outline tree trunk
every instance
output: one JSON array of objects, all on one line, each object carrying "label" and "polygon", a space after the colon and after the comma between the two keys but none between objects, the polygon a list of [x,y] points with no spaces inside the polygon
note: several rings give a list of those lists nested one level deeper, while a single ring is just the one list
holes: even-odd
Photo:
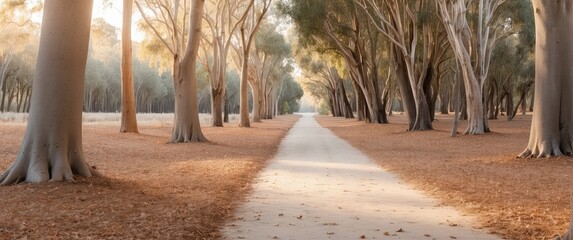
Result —
[{"label": "tree trunk", "polygon": [[0,184],[5,185],[17,183],[23,181],[31,182],[60,181],[65,180],[72,181],[76,175],[89,177],[98,173],[88,165],[84,159],[82,147],[82,112],[84,80],[90,29],[91,14],[93,2],[89,0],[77,0],[75,1],[46,1],[43,16],[40,45],[32,97],[32,109],[26,131],[20,151],[15,161],[0,177]]},{"label": "tree trunk", "polygon": [[412,89],[409,81],[407,72],[404,60],[404,58],[400,56],[400,50],[396,49],[396,46],[392,46],[391,51],[391,56],[393,60],[394,68],[396,75],[396,81],[397,81],[401,96],[404,110],[407,113],[409,126],[408,125],[408,130],[414,129],[416,121],[416,113],[415,100],[413,96]]},{"label": "tree trunk", "polygon": [[196,67],[196,62],[197,54],[201,37],[201,25],[205,0],[194,0],[192,4],[192,13],[190,19],[190,28],[187,46],[184,57],[181,61],[176,54],[174,58],[174,70],[175,108],[174,125],[171,137],[169,143],[184,142],[194,142],[207,141],[201,130],[199,118]]},{"label": "tree trunk", "polygon": [[[523,157],[546,157],[572,153],[572,143],[571,138],[572,134],[573,114],[571,107],[573,100],[573,79],[570,73],[570,64],[573,59],[573,35],[563,29],[573,28],[573,1],[556,1],[534,0],[533,4],[535,12],[536,38],[535,60],[535,102],[529,142],[524,152],[519,155]],[[573,240],[573,212],[572,212],[569,229],[561,239]]]},{"label": "tree trunk", "polygon": [[248,50],[247,52],[243,52],[244,56],[243,55],[242,68],[242,74],[240,82],[240,120],[239,127],[250,127],[249,113],[248,98],[248,65],[249,55]]},{"label": "tree trunk", "polygon": [[264,95],[261,90],[261,86],[256,83],[253,82],[253,84],[251,84],[251,88],[253,96],[253,106],[252,113],[253,117],[252,118],[253,122],[261,122],[261,120],[263,113],[262,113],[264,106],[263,99]]},{"label": "tree trunk", "polygon": [[572,46],[573,36],[561,29],[573,28],[573,3],[569,1],[550,1],[534,0],[536,31],[535,68],[535,103],[529,142],[524,152],[519,155],[523,157],[541,157],[558,156],[564,154],[571,154],[572,148],[571,136],[573,128],[571,104],[573,100],[573,96],[571,90],[573,83],[569,69],[569,63],[573,61]]},{"label": "tree trunk", "polygon": [[213,127],[223,127],[223,105],[224,95],[221,89],[213,89],[212,87],[211,92],[211,100],[212,102],[211,106],[212,124]]},{"label": "tree trunk", "polygon": [[223,121],[226,123],[229,123],[229,114],[230,108],[229,104],[228,93],[225,93],[224,96],[224,117]]},{"label": "tree trunk", "polygon": [[122,115],[120,132],[125,133],[138,133],[137,119],[136,116],[135,100],[133,74],[132,65],[132,54],[131,31],[132,10],[133,6],[133,0],[123,0],[123,11],[122,34],[122,60],[121,72],[122,76],[121,87],[122,93],[121,97],[122,101]]},{"label": "tree trunk", "polygon": [[462,0],[458,0],[447,4],[445,1],[438,1],[439,5],[439,12],[447,32],[449,41],[452,47],[455,56],[460,65],[464,81],[468,118],[468,126],[464,134],[482,134],[488,131],[482,98],[482,88],[479,75],[475,73],[470,54],[472,49],[469,45],[470,32],[466,17],[464,15],[466,11],[466,3]]}]

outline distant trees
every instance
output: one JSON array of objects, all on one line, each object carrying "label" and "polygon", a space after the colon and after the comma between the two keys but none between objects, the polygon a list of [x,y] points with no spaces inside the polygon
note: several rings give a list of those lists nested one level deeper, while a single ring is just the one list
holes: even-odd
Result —
[{"label": "distant trees", "polygon": [[177,0],[170,2],[148,0],[135,3],[145,22],[144,28],[152,37],[147,39],[148,48],[164,56],[164,61],[170,58],[173,63],[172,71],[175,94],[175,117],[174,126],[170,142],[207,141],[201,131],[198,113],[197,79],[196,72],[196,59],[201,38],[201,27],[205,0]]},{"label": "distant trees", "polygon": [[[353,94],[347,94],[358,119],[373,123],[385,123],[385,115],[395,110],[406,111],[409,121],[409,130],[423,130],[432,129],[432,122],[437,108],[443,115],[455,110],[454,106],[458,95],[466,96],[459,99],[463,118],[470,120],[466,134],[480,134],[488,131],[487,117],[497,115],[500,111],[507,112],[508,119],[512,119],[518,107],[525,110],[529,98],[532,75],[531,65],[532,31],[531,6],[530,2],[517,0],[441,1],[364,0],[342,1],[318,1],[294,0],[280,2],[281,12],[290,17],[295,24],[298,43],[306,56],[315,51],[321,58],[330,55],[343,60],[343,66],[336,66],[330,61],[322,69],[337,68],[342,79],[352,79]],[[327,99],[333,116],[340,116],[340,107],[332,107],[344,101],[333,92],[332,80],[329,84],[307,84],[319,98]],[[305,59],[297,58],[306,76],[315,75],[312,68],[305,67]],[[514,64],[499,60],[502,56],[526,64]],[[462,83],[456,88],[456,78],[464,79]],[[321,85],[325,90],[318,90]],[[400,94],[395,94],[396,87]]]},{"label": "distant trees", "polygon": [[36,58],[39,34],[39,28],[38,24],[31,21],[32,14],[36,13],[42,9],[42,4],[38,1],[30,1],[19,0],[15,1],[6,1],[0,2],[0,35],[0,111],[26,112],[29,110],[32,80],[34,76]]},{"label": "distant trees", "polygon": [[[120,42],[118,28],[101,19],[94,19],[93,24],[85,78],[84,111],[93,112],[119,112],[128,104],[122,102],[122,91],[131,87],[122,87],[122,74],[130,71],[122,71],[122,65],[132,62],[133,93],[135,112],[175,112],[175,95],[172,65],[167,63],[173,60],[170,51],[171,47],[165,47],[165,43],[173,45],[173,39],[153,37],[171,32],[169,15],[173,18],[173,13],[155,15],[154,11],[173,11],[174,7],[164,2],[147,0],[135,1],[138,11],[155,16],[163,16],[167,18],[153,20],[156,25],[152,26],[143,20],[137,26],[145,32],[145,37],[142,43],[133,42],[134,55],[130,62],[119,53],[130,48]],[[270,1],[260,5],[255,0],[250,8],[250,2],[231,0],[206,2],[206,12],[204,16],[200,56],[201,64],[196,65],[198,73],[198,110],[203,113],[214,113],[213,125],[220,126],[229,113],[239,113],[240,108],[234,105],[240,97],[240,90],[226,84],[230,81],[235,81],[236,72],[241,72],[241,63],[242,53],[240,28],[251,33],[244,36],[247,41],[251,38],[253,47],[249,52],[249,69],[254,70],[256,62],[252,57],[269,55],[269,41],[280,40],[284,50],[290,45],[276,31],[272,38],[265,38],[252,28],[257,20],[261,24],[274,24],[265,21],[260,11],[271,7]],[[6,17],[0,24],[3,28],[0,49],[0,111],[28,111],[31,97],[31,81],[34,75],[34,59],[36,55],[38,41],[37,24],[29,20],[30,14],[43,8],[40,2],[13,1],[0,4],[0,9]],[[245,100],[247,113],[257,104],[256,118],[270,118],[281,113],[283,95],[290,94],[284,86],[289,78],[283,74],[291,75],[293,69],[290,65],[290,52],[273,60],[273,73],[269,72],[271,62],[265,60],[265,84],[255,84],[254,78],[246,83],[247,90]],[[180,0],[178,5],[181,13],[178,17],[182,34],[178,34],[180,40],[189,33],[189,13],[191,0]],[[253,94],[259,94],[258,101],[253,101]],[[121,34],[129,34],[126,26]],[[263,46],[264,50],[254,50],[258,46]],[[261,88],[252,92],[251,88]]]}]

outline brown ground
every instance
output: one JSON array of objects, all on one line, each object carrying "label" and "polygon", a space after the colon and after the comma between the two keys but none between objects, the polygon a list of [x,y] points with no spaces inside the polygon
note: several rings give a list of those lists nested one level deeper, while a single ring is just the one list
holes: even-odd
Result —
[{"label": "brown ground", "polygon": [[[438,120],[434,123],[435,131],[415,132],[406,132],[407,126],[405,116],[391,116],[389,125],[373,125],[346,119],[327,117],[318,117],[319,122],[378,162],[383,168],[400,175],[402,179],[439,198],[443,204],[455,206],[466,212],[478,216],[478,225],[509,239],[550,239],[564,232],[568,227],[572,180],[570,176],[573,171],[572,159],[568,157],[545,159],[517,159],[516,155],[525,149],[529,135],[531,116],[517,116],[514,121],[498,120],[489,121],[493,133],[477,136],[460,136],[453,138],[449,136],[452,123],[451,116],[437,116]],[[458,131],[462,131],[466,128],[462,122]]]},{"label": "brown ground", "polygon": [[[89,164],[94,165],[105,175],[105,179],[89,178],[70,183],[22,184],[16,186],[0,187],[0,239],[211,239],[219,237],[219,228],[248,191],[251,182],[255,175],[276,152],[278,144],[287,131],[298,118],[294,116],[284,116],[275,120],[256,123],[249,129],[233,127],[217,128],[204,128],[204,134],[213,142],[194,144],[166,144],[171,128],[160,124],[141,126],[142,135],[118,134],[118,124],[87,124],[84,128],[84,148]],[[0,129],[0,171],[6,169],[15,159],[25,128],[24,124],[1,124]]]}]

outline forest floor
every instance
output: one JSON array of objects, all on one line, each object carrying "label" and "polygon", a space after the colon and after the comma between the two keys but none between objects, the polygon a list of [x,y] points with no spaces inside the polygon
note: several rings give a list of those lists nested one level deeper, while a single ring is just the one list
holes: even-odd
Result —
[{"label": "forest floor", "polygon": [[[283,116],[260,123],[252,123],[253,128],[238,128],[234,122],[223,128],[204,127],[203,132],[211,142],[190,144],[166,144],[171,130],[171,123],[162,118],[140,122],[140,134],[119,134],[119,124],[114,117],[105,116],[100,119],[84,119],[83,140],[84,152],[88,162],[104,174],[106,178],[86,178],[67,183],[22,184],[0,188],[0,239],[211,239],[220,237],[220,228],[249,191],[251,183],[255,176],[275,154],[280,141],[298,118],[297,116]],[[17,114],[13,119],[0,120],[0,172],[5,169],[15,160],[25,129],[25,118]]]},{"label": "forest floor", "polygon": [[[391,124],[383,125],[366,124],[353,119],[336,118],[323,116],[317,117],[321,125],[329,128],[338,136],[348,141],[378,163],[386,170],[399,175],[404,181],[413,185],[440,200],[441,204],[453,206],[468,214],[477,216],[477,225],[508,239],[552,239],[556,236],[565,232],[568,226],[573,180],[570,176],[573,171],[573,159],[569,157],[550,158],[546,159],[515,158],[525,148],[528,140],[531,121],[531,116],[518,116],[510,123],[502,116],[497,120],[490,120],[490,127],[493,132],[488,134],[475,136],[461,135],[450,137],[452,123],[451,116],[438,114],[434,123],[435,131],[407,132],[406,116],[398,115],[388,117]],[[463,131],[465,126],[462,120],[458,131]]]},{"label": "forest floor", "polygon": [[[82,179],[72,183],[23,184],[0,188],[0,239],[213,239],[221,236],[220,229],[250,190],[250,185],[257,174],[275,154],[279,143],[287,131],[298,118],[289,116],[253,124],[253,128],[237,128],[234,122],[223,128],[204,127],[203,131],[212,143],[186,144],[166,144],[171,128],[170,120],[151,118],[140,123],[141,134],[118,134],[119,124],[115,118],[84,119],[84,149],[88,163],[97,167],[106,177]],[[436,115],[435,131],[417,132],[406,132],[406,118],[402,115],[390,116],[391,124],[383,125],[364,124],[353,119],[318,117],[319,122],[379,163],[383,168],[397,174],[404,180],[440,200],[442,204],[456,207],[464,212],[478,217],[478,225],[509,239],[549,239],[564,232],[569,222],[573,165],[570,157],[543,159],[518,159],[514,157],[525,148],[529,134],[531,116],[518,116],[511,122],[502,119],[489,121],[493,133],[483,135],[450,137],[451,116]],[[25,120],[18,116],[11,120],[0,119],[0,171],[6,169],[16,157],[25,129]],[[462,121],[460,131],[465,127]]]}]

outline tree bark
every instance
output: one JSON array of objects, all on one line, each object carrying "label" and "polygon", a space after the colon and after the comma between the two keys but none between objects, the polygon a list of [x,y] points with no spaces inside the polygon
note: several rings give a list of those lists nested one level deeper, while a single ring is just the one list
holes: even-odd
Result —
[{"label": "tree bark", "polygon": [[121,86],[122,96],[121,94],[122,104],[122,114],[120,132],[125,133],[138,133],[138,130],[136,114],[134,87],[132,64],[132,53],[131,30],[133,0],[123,0],[123,11],[122,34],[122,62],[121,71],[122,77]]},{"label": "tree bark", "polygon": [[212,102],[211,106],[212,124],[213,127],[223,127],[223,105],[224,95],[221,88],[217,89],[211,88],[211,98]]},{"label": "tree bark", "polygon": [[6,185],[21,182],[36,182],[74,180],[74,175],[90,177],[99,174],[85,162],[82,147],[82,116],[84,79],[88,48],[93,0],[71,0],[69,1],[46,1],[44,8],[40,45],[31,103],[32,107],[26,131],[20,151],[15,161],[0,177],[0,185]]},{"label": "tree bark", "polygon": [[540,157],[559,156],[564,154],[571,154],[572,112],[570,108],[573,98],[571,91],[573,79],[569,69],[569,64],[573,59],[572,49],[573,37],[566,31],[561,30],[573,27],[573,3],[569,1],[550,1],[534,0],[533,4],[535,11],[536,35],[535,64],[535,102],[529,142],[527,148],[518,156],[525,157]]},{"label": "tree bark", "polygon": [[208,141],[202,132],[199,118],[196,67],[197,54],[201,37],[201,25],[203,14],[205,0],[194,0],[192,4],[192,13],[190,19],[190,28],[187,46],[184,57],[180,60],[177,53],[174,58],[174,75],[175,101],[175,114],[174,125],[171,137],[169,143],[184,142],[195,142]]},{"label": "tree bark", "polygon": [[242,63],[242,73],[240,83],[240,121],[239,126],[242,127],[250,127],[249,113],[248,98],[248,63],[249,57],[247,52],[243,58]]},{"label": "tree bark", "polygon": [[[448,34],[448,38],[452,47],[454,53],[460,65],[464,81],[468,118],[468,126],[464,134],[482,134],[488,131],[482,98],[483,96],[480,76],[484,78],[487,76],[481,76],[475,73],[470,54],[469,34],[469,26],[465,15],[466,11],[466,3],[462,0],[453,1],[448,3],[442,0],[439,0],[439,12],[445,27]],[[479,48],[480,52],[484,49]]]}]

